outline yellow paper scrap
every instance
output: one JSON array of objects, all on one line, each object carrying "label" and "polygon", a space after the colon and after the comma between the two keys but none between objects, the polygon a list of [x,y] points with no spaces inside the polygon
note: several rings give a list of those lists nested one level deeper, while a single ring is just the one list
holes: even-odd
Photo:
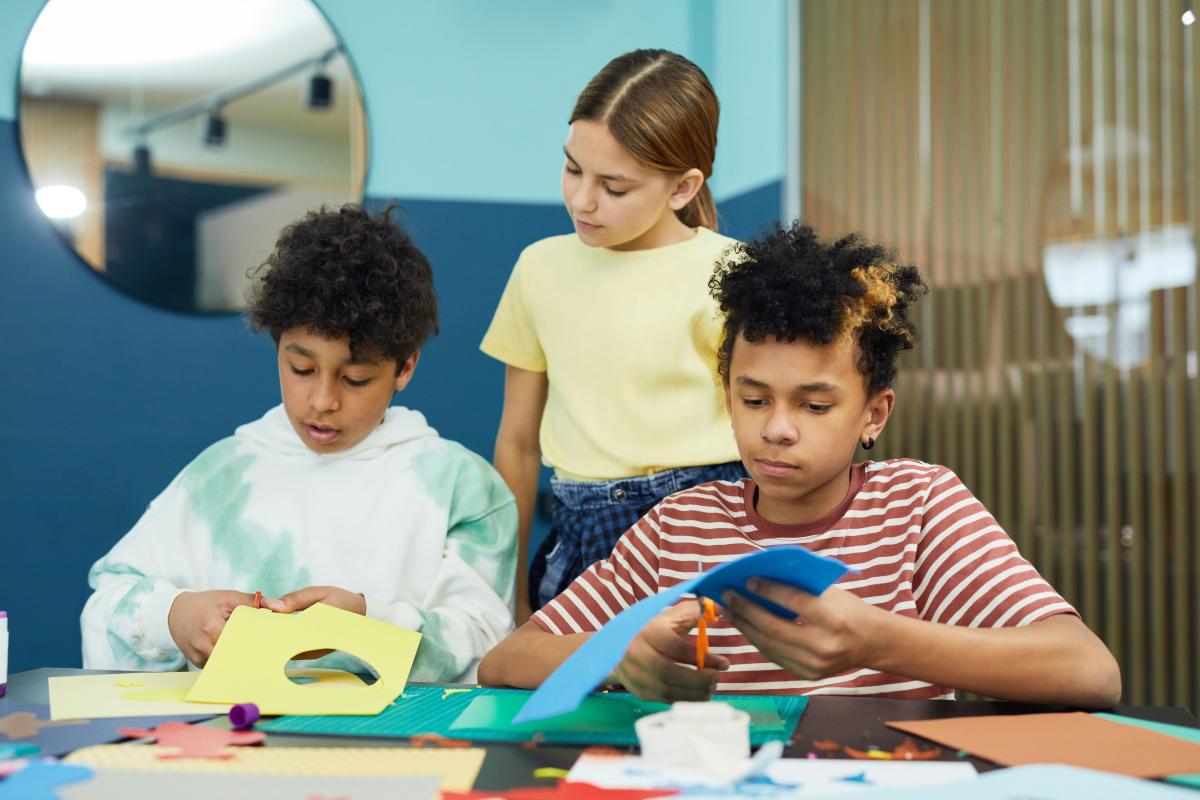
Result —
[{"label": "yellow paper scrap", "polygon": [[[186,698],[192,702],[256,704],[263,715],[370,715],[379,713],[403,692],[421,637],[419,633],[323,604],[316,604],[296,614],[283,614],[242,606],[235,609],[226,624],[205,667]],[[329,649],[344,651],[369,665],[379,677],[375,684],[352,686],[323,683],[300,685],[287,680],[283,666],[298,654]]]},{"label": "yellow paper scrap", "polygon": [[[117,717],[222,714],[229,712],[229,704],[223,706],[186,702],[184,697],[199,675],[195,672],[161,672],[55,677],[48,678],[51,720],[111,718]],[[156,702],[136,701],[127,696],[143,692],[164,693]]]},{"label": "yellow paper scrap", "polygon": [[276,774],[320,776],[399,776],[438,775],[442,780],[441,789],[447,791],[470,791],[485,758],[485,750],[478,748],[455,748],[431,749],[379,747],[375,748],[250,747],[232,748],[234,755],[227,759],[159,759],[156,746],[126,744],[92,746],[75,751],[63,759],[65,763],[84,765],[99,770],[117,770]]},{"label": "yellow paper scrap", "polygon": [[[229,711],[230,704],[188,702],[186,696],[199,677],[200,672],[157,672],[58,677],[49,678],[49,690],[52,720],[113,718],[120,717],[197,715],[206,714],[223,715]],[[363,681],[353,674],[339,670],[308,668],[289,668],[286,674],[292,678],[311,679],[314,683],[328,686],[363,687]]]}]

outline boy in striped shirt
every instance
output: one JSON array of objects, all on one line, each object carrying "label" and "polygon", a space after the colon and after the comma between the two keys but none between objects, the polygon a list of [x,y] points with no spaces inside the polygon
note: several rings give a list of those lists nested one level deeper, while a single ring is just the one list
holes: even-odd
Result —
[{"label": "boy in striped shirt", "polygon": [[1120,699],[1120,674],[1114,658],[1073,609],[1028,563],[991,515],[949,469],[909,459],[853,463],[858,445],[869,450],[882,433],[893,407],[897,355],[912,346],[915,330],[907,311],[926,288],[914,266],[897,266],[887,251],[850,236],[826,245],[811,229],[796,223],[741,246],[718,266],[709,285],[726,318],[719,367],[739,453],[751,478],[702,484],[666,498],[623,535],[608,558],[595,563],[555,599],[486,656],[478,673],[484,683],[534,688],[592,633],[626,607],[723,562],[766,547],[795,544],[841,560],[854,569],[819,597],[764,580],[749,588],[796,613],[794,619],[782,619],[735,593],[726,594],[721,621],[708,627],[710,646],[704,667],[696,669],[693,633],[699,614],[696,601],[684,601],[650,622],[629,648],[612,677],[641,698],[666,701],[706,699],[712,692],[842,694],[911,698],[953,698],[955,688],[1004,699],[1104,707]]}]

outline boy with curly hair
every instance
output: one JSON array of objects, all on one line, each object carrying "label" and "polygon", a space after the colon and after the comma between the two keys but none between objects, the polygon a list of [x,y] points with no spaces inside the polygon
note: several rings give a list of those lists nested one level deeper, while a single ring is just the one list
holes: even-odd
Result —
[{"label": "boy with curly hair", "polygon": [[731,559],[769,546],[798,545],[841,560],[854,569],[819,597],[762,579],[747,588],[795,613],[787,620],[732,592],[723,597],[722,619],[707,629],[710,646],[703,668],[695,668],[694,629],[699,603],[687,600],[655,618],[631,644],[613,677],[645,700],[703,700],[714,692],[866,695],[900,698],[953,698],[955,688],[1005,699],[1102,707],[1118,701],[1121,681],[1116,661],[1075,612],[1020,554],[986,509],[948,468],[905,458],[854,463],[858,446],[870,449],[882,434],[895,402],[896,358],[916,336],[908,309],[926,289],[915,266],[897,266],[887,251],[850,236],[828,245],[798,222],[742,245],[718,266],[709,285],[725,316],[719,368],[740,457],[751,477],[737,482],[709,482],[666,498],[623,535],[608,558],[594,564],[561,594],[484,658],[479,675],[485,683],[535,687],[594,631],[631,604]]},{"label": "boy with curly hair", "polygon": [[387,211],[377,214],[348,206],[312,213],[284,229],[270,258],[260,267],[249,315],[253,328],[268,331],[276,345],[282,404],[205,450],[176,477],[127,534],[88,573],[93,592],[81,614],[85,668],[167,671],[204,664],[234,607],[253,604],[259,590],[273,611],[293,613],[319,601],[423,633],[411,678],[420,681],[472,680],[477,659],[511,630],[517,520],[515,501],[501,478],[483,458],[437,435],[419,412],[389,404],[412,379],[424,340],[437,330],[437,307],[429,263]]}]

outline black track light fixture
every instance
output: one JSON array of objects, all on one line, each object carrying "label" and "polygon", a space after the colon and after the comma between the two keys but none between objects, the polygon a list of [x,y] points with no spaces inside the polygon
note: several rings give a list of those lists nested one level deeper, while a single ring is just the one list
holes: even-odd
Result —
[{"label": "black track light fixture", "polygon": [[151,151],[146,142],[141,141],[134,147],[132,158],[133,173],[140,178],[146,178],[151,177],[153,171]]},{"label": "black track light fixture", "polygon": [[219,147],[224,145],[226,139],[227,125],[226,119],[221,115],[219,107],[209,111],[206,119],[204,131],[204,142],[207,147]]},{"label": "black track light fixture", "polygon": [[308,93],[308,104],[310,108],[321,110],[328,109],[332,106],[333,98],[333,80],[321,70],[310,78]]}]

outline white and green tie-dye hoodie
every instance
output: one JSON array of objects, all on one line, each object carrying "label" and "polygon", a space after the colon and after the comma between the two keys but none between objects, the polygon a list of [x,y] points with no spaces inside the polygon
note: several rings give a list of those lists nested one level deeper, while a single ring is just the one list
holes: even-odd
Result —
[{"label": "white and green tie-dye hoodie", "polygon": [[514,499],[501,478],[485,460],[456,443],[440,438],[418,411],[389,407],[383,423],[360,443],[344,452],[318,455],[303,445],[280,405],[199,454],[150,505],[136,525],[88,573],[93,590],[81,616],[85,668],[128,670],[178,670],[186,664],[167,627],[167,613],[179,592],[230,589],[276,597],[310,585],[333,585],[365,595],[368,615],[424,634],[410,678],[415,681],[473,680],[476,662],[511,630],[516,551],[517,512]]}]

